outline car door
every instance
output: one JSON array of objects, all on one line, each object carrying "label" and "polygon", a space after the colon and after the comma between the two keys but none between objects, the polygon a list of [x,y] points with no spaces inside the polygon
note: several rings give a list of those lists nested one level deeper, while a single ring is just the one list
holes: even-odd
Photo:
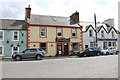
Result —
[{"label": "car door", "polygon": [[23,51],[21,55],[23,59],[24,58],[28,58],[29,57],[29,53],[30,51],[31,50],[27,49]]},{"label": "car door", "polygon": [[88,56],[90,56],[94,54],[93,52],[94,52],[90,47],[88,50]]},{"label": "car door", "polygon": [[110,48],[108,49],[109,53],[113,53],[113,48]]},{"label": "car door", "polygon": [[30,49],[29,57],[35,57],[37,53],[37,50],[35,49]]}]

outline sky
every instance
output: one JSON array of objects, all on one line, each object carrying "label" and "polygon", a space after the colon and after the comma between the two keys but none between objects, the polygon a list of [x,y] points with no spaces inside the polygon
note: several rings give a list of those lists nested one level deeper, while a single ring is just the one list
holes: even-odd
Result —
[{"label": "sky", "polygon": [[31,13],[33,14],[44,15],[61,16],[69,17],[71,15],[75,12],[77,11],[79,12],[80,20],[80,21],[93,22],[94,20],[94,13],[96,14],[97,22],[103,22],[103,21],[108,19],[111,18],[115,20],[115,27],[118,28],[117,25],[118,27],[118,4],[119,0],[3,0],[3,1],[1,0],[0,3],[0,18],[3,19],[3,18],[6,19],[17,19],[24,20],[25,18],[25,7],[29,7],[27,6],[30,5],[32,10]]}]

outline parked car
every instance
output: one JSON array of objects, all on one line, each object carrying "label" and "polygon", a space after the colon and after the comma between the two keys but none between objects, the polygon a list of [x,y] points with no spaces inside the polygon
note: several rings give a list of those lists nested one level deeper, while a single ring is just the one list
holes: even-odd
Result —
[{"label": "parked car", "polygon": [[108,48],[101,51],[102,54],[105,55],[114,54],[118,54],[119,52],[117,48],[113,46],[112,46],[108,47]]},{"label": "parked car", "polygon": [[94,47],[92,48],[88,48],[84,50],[77,53],[77,56],[80,56],[78,57],[82,56],[86,57],[87,56],[96,56],[97,54],[97,56],[101,55],[101,51],[100,48]]},{"label": "parked car", "polygon": [[45,54],[44,50],[40,49],[27,49],[21,52],[17,52],[12,54],[12,59],[15,59],[17,61],[21,61],[22,59],[31,58],[36,58],[36,60],[41,60],[42,58],[42,56],[43,58]]}]

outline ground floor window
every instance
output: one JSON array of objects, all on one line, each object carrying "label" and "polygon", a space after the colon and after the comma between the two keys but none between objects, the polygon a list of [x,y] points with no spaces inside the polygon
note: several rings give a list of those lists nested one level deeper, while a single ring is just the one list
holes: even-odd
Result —
[{"label": "ground floor window", "polygon": [[106,49],[107,47],[107,42],[103,42],[103,49]]},{"label": "ground floor window", "polygon": [[94,47],[94,42],[90,42],[90,47]]},{"label": "ground floor window", "polygon": [[116,42],[112,42],[112,45],[116,47]]},{"label": "ground floor window", "polygon": [[88,45],[85,45],[85,48],[88,48]]},{"label": "ground floor window", "polygon": [[74,43],[72,44],[72,48],[74,51],[78,51],[79,49],[79,44],[78,43]]},{"label": "ground floor window", "polygon": [[3,46],[0,46],[0,55],[3,55]]},{"label": "ground floor window", "polygon": [[46,52],[47,52],[47,48],[46,43],[40,43],[40,48],[44,50]]},{"label": "ground floor window", "polygon": [[108,46],[111,46],[111,42],[108,42]]},{"label": "ground floor window", "polygon": [[13,46],[12,49],[12,54],[15,53],[19,52],[19,47],[17,46]]}]

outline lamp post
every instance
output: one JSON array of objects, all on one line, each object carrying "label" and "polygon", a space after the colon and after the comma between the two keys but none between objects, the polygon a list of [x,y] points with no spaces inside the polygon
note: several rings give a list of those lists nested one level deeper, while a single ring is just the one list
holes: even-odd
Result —
[{"label": "lamp post", "polygon": [[95,46],[97,47],[98,46],[97,43],[97,25],[96,21],[97,23],[96,18],[96,14],[94,14],[94,18],[95,26],[95,34],[96,38],[95,43],[96,43]]}]

